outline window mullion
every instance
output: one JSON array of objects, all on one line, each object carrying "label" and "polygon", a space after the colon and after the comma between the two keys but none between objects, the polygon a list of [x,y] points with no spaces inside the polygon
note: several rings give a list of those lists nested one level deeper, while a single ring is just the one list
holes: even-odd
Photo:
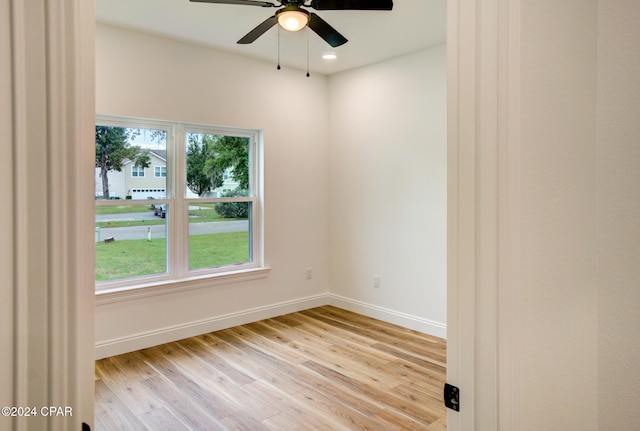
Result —
[{"label": "window mullion", "polygon": [[173,225],[174,233],[172,245],[174,267],[174,273],[180,277],[184,276],[188,271],[188,216],[187,205],[184,194],[186,174],[185,129],[181,126],[177,124],[174,128],[173,163],[172,186],[174,204]]}]

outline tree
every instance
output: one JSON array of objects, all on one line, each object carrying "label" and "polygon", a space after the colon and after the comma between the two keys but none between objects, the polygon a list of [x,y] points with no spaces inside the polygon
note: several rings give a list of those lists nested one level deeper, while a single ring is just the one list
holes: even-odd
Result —
[{"label": "tree", "polygon": [[[214,145],[213,150],[209,155],[209,157],[205,164],[205,172],[210,174],[221,175],[228,169],[232,170],[233,179],[239,183],[239,189],[247,190],[249,186],[249,155],[248,150],[249,142],[247,138],[228,136],[217,136]],[[222,185],[222,181],[218,186]]]},{"label": "tree", "polygon": [[125,128],[109,126],[96,126],[96,159],[95,166],[100,168],[100,175],[102,182],[103,194],[105,199],[110,199],[108,180],[108,173],[110,170],[117,171],[122,171],[123,163],[127,160],[132,160],[139,167],[148,167],[150,164],[149,150],[144,150],[138,146],[129,144],[129,140],[135,135],[135,132]]},{"label": "tree", "polygon": [[205,165],[213,146],[212,135],[203,135],[190,133],[188,136],[187,159],[187,174],[186,178],[187,182],[187,187],[194,193],[200,196],[212,190],[214,184],[222,181],[222,176],[219,178],[213,178],[205,172]]},{"label": "tree", "polygon": [[239,183],[239,189],[248,189],[249,181],[249,169],[248,138],[192,133],[188,135],[187,160],[187,186],[191,191],[199,196],[223,185],[225,171],[230,170],[235,181]]}]

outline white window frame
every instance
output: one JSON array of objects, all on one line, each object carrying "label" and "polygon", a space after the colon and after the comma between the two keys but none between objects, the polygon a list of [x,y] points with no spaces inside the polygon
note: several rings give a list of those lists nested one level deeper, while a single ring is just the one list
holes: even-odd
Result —
[{"label": "white window frame", "polygon": [[[113,126],[128,128],[146,128],[167,131],[166,198],[154,200],[155,204],[167,204],[169,209],[167,219],[167,273],[110,281],[96,282],[96,303],[107,303],[170,292],[264,278],[268,275],[270,269],[264,265],[263,228],[263,132],[256,129],[243,129],[197,124],[104,115],[96,115],[96,125]],[[249,197],[233,198],[186,198],[186,132],[191,132],[244,137],[250,139],[250,193]],[[189,222],[187,210],[189,203],[223,201],[231,202],[246,201],[251,203],[250,232],[250,244],[251,262],[218,267],[189,270],[188,241]],[[111,206],[122,205],[121,201],[109,201],[101,200],[96,202],[96,206]],[[141,200],[129,201],[130,204],[148,204]]]},{"label": "white window frame", "polygon": [[[140,166],[141,167],[134,165],[136,164],[132,164],[131,167],[130,174],[132,178],[145,178],[146,174],[146,171],[144,167]],[[140,169],[142,174],[141,176],[140,174]],[[134,170],[136,173],[136,175],[134,175]]]},{"label": "white window frame", "polygon": [[[166,178],[167,174],[167,172],[166,165],[164,166],[154,166],[154,178]],[[163,171],[162,170],[164,167],[164,175],[162,175]],[[159,171],[159,175],[158,173]]]}]

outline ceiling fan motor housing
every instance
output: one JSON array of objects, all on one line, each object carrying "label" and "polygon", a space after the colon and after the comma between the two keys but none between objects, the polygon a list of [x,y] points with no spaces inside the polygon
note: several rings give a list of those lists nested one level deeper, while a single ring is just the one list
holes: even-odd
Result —
[{"label": "ceiling fan motor housing", "polygon": [[298,31],[305,27],[310,22],[310,13],[302,9],[296,3],[288,3],[283,8],[278,10],[275,15],[278,19],[278,23],[286,30],[291,31]]}]

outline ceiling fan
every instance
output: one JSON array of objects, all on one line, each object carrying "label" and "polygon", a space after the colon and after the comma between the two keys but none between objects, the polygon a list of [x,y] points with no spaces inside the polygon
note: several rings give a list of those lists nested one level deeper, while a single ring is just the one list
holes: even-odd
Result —
[{"label": "ceiling fan", "polygon": [[239,40],[237,44],[250,44],[276,24],[280,24],[287,31],[297,31],[307,26],[334,48],[347,42],[346,38],[315,13],[309,12],[302,8],[309,8],[317,10],[375,10],[390,11],[393,7],[393,0],[277,0],[269,1],[247,0],[189,0],[193,2],[229,4],[279,8],[274,15],[264,21]]}]

